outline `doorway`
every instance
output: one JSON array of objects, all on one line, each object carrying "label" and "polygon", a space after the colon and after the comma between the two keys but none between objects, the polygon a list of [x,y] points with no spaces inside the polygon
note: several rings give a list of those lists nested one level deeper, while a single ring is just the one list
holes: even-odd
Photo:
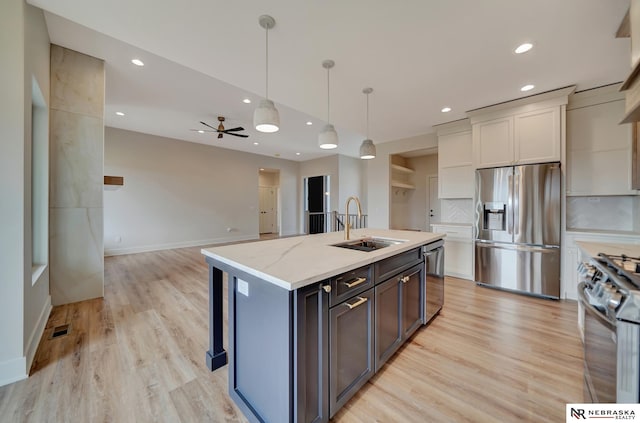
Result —
[{"label": "doorway", "polygon": [[311,234],[328,232],[329,218],[327,211],[329,202],[329,175],[309,177],[304,179],[305,197],[305,233]]},{"label": "doorway", "polygon": [[259,171],[259,234],[279,234],[279,223],[279,169],[267,169],[261,168]]},{"label": "doorway", "polygon": [[435,175],[431,175],[427,177],[427,196],[426,194],[427,202],[427,206],[426,225],[427,231],[431,231],[430,224],[440,223],[441,214],[440,205],[440,200],[438,197],[438,177]]}]

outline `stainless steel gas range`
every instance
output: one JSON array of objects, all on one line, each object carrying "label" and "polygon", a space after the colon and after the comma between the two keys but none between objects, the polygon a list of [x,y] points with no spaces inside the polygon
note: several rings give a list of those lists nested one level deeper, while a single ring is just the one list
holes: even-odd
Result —
[{"label": "stainless steel gas range", "polygon": [[581,276],[581,281],[578,287],[579,300],[584,311],[584,366],[585,402],[600,403],[640,403],[640,258],[621,255],[601,254],[586,263],[582,263],[578,269]]}]

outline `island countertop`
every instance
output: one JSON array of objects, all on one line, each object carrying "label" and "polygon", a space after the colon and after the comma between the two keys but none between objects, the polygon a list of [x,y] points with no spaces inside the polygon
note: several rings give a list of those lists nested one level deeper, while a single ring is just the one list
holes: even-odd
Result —
[{"label": "island countertop", "polygon": [[344,232],[335,232],[237,244],[201,249],[202,254],[206,256],[286,289],[294,290],[339,274],[398,254],[443,238],[445,234],[425,232],[374,229],[352,229],[350,238],[354,240],[359,238],[374,237],[396,239],[405,242],[369,252],[340,248],[333,245],[344,241]]}]

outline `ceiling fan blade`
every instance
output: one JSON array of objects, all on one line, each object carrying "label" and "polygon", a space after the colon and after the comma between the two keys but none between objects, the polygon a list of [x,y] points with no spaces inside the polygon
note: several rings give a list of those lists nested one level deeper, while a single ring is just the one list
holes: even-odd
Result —
[{"label": "ceiling fan blade", "polygon": [[223,131],[228,132],[233,132],[238,131],[242,131],[245,129],[242,127],[234,127],[236,128],[226,129]]},{"label": "ceiling fan blade", "polygon": [[219,132],[218,129],[202,121],[200,121],[200,123],[212,129],[216,132]]},{"label": "ceiling fan blade", "polygon": [[[245,138],[247,138],[250,136],[248,135],[233,133],[227,133],[229,135]],[[224,132],[226,133],[226,131]]]},{"label": "ceiling fan blade", "polygon": [[218,131],[208,130],[194,129],[190,129],[190,131],[201,132],[216,132]]}]

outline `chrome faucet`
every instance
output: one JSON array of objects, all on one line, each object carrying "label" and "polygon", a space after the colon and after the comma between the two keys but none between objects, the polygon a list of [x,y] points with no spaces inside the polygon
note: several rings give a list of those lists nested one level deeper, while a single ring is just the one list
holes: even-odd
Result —
[{"label": "chrome faucet", "polygon": [[359,199],[355,196],[351,196],[347,199],[345,207],[345,240],[349,240],[350,238],[350,234],[349,211],[349,204],[351,200],[355,200],[357,207],[357,211],[358,217],[360,220],[362,216],[361,205]]}]

